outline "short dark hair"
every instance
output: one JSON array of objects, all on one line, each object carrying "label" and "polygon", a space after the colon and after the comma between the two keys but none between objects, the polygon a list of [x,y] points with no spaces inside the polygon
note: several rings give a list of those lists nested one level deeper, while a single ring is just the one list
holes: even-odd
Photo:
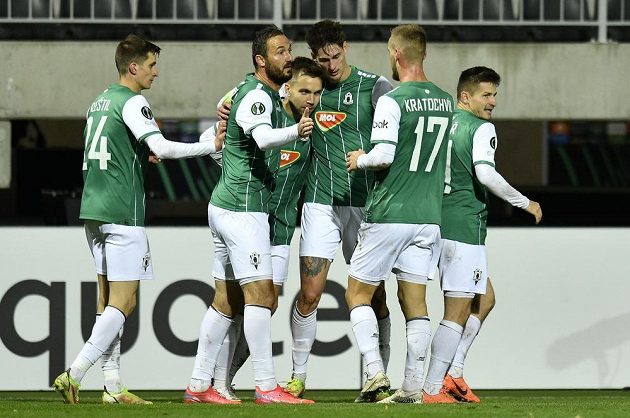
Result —
[{"label": "short dark hair", "polygon": [[324,48],[326,45],[335,44],[342,47],[346,39],[340,23],[332,20],[323,20],[310,27],[306,33],[305,39],[311,51],[315,54],[320,49]]},{"label": "short dark hair", "polygon": [[481,82],[488,82],[498,87],[500,84],[501,78],[499,74],[490,68],[482,66],[476,66],[463,71],[460,75],[457,87],[457,98],[459,99],[461,92],[466,91],[473,92]]},{"label": "short dark hair", "polygon": [[292,73],[292,78],[296,78],[301,75],[305,75],[310,77],[317,78],[324,80],[324,72],[321,66],[317,63],[311,59],[306,57],[301,56],[294,58],[291,65]]},{"label": "short dark hair", "polygon": [[130,34],[122,41],[117,46],[115,57],[115,61],[117,69],[120,75],[124,75],[127,73],[129,66],[132,62],[142,63],[146,60],[149,53],[154,53],[156,56],[160,54],[161,48],[151,42],[147,41],[136,35]]},{"label": "short dark hair", "polygon": [[285,35],[283,31],[276,26],[272,25],[263,28],[259,30],[255,33],[253,42],[252,43],[252,59],[254,67],[257,68],[256,57],[258,54],[266,58],[268,52],[267,45],[267,41],[271,38],[276,36]]}]

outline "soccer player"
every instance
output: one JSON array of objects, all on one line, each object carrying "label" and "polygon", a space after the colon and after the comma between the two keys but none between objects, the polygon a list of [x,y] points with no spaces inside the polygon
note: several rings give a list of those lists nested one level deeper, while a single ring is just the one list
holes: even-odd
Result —
[{"label": "soccer player", "polygon": [[149,160],[149,149],[159,158],[179,158],[205,155],[215,151],[217,144],[213,141],[189,144],[168,141],[162,136],[146,99],[140,94],[142,90],[149,89],[158,75],[157,60],[160,50],[158,46],[134,35],[130,35],[117,46],[115,61],[119,74],[119,82],[111,85],[95,99],[87,112],[87,124],[84,132],[85,146],[83,166],[84,186],[81,203],[80,218],[84,220],[87,240],[94,259],[99,286],[98,315],[90,337],[69,368],[55,379],[53,386],[62,396],[65,403],[75,404],[79,402],[78,394],[81,381],[87,370],[101,357],[105,374],[105,390],[102,397],[103,403],[150,403],[131,393],[121,385],[118,369],[120,350],[120,339],[124,322],[136,307],[136,295],[140,280],[153,279],[151,256],[144,226],[145,204],[143,171]]},{"label": "soccer player", "polygon": [[[448,142],[450,162],[447,166],[445,189],[442,213],[442,235],[443,249],[439,264],[445,306],[444,317],[434,335],[431,347],[431,358],[424,387],[423,403],[451,403],[458,400],[479,402],[463,379],[463,362],[465,354],[479,329],[480,321],[477,316],[471,314],[471,306],[475,297],[481,302],[481,313],[484,319],[493,305],[494,293],[489,285],[491,303],[479,300],[484,298],[488,276],[487,258],[485,245],[487,216],[487,190],[506,201],[534,216],[536,224],[540,223],[542,212],[539,203],[529,199],[513,188],[495,169],[494,155],[497,147],[497,136],[494,125],[490,121],[496,102],[497,87],[500,83],[500,76],[492,69],[485,67],[474,67],[461,72],[457,88],[457,105]],[[452,368],[453,375],[445,375],[457,351],[461,353]]]},{"label": "soccer player", "polygon": [[[369,138],[374,108],[379,97],[392,89],[391,83],[385,78],[353,67],[347,61],[348,44],[340,24],[329,20],[324,20],[313,25],[305,36],[314,60],[323,67],[326,79],[320,102],[313,115],[316,125],[312,135],[313,159],[308,175],[301,223],[300,258],[301,289],[291,318],[293,368],[291,378],[285,389],[297,396],[304,394],[307,369],[307,363],[316,335],[316,324],[317,307],[324,289],[330,265],[341,242],[345,261],[349,262],[357,241],[357,232],[363,215],[367,192],[373,181],[373,173],[362,171],[347,173],[345,164],[346,152],[360,149],[370,149]],[[374,305],[379,321],[379,333],[383,357],[389,358],[389,314],[385,301],[385,291],[382,285],[375,296]]]},{"label": "soccer player", "polygon": [[431,336],[431,332],[425,299],[428,276],[437,267],[440,251],[440,232],[442,200],[446,165],[447,135],[455,105],[450,95],[429,81],[423,69],[423,63],[426,56],[426,33],[419,25],[399,25],[392,30],[387,46],[394,79],[401,82],[400,86],[380,98],[377,104],[371,136],[372,150],[367,154],[362,150],[348,153],[347,170],[375,170],[375,184],[368,197],[365,219],[360,228],[357,247],[351,259],[346,296],[353,332],[367,370],[367,379],[361,392],[363,398],[372,398],[381,391],[389,390],[390,383],[379,353],[377,317],[370,305],[374,293],[381,281],[387,280],[392,272],[396,274],[400,305],[406,321],[407,354],[402,388],[379,402],[388,403],[420,403],[425,359]]},{"label": "soccer player", "polygon": [[[288,277],[290,245],[296,226],[298,207],[298,200],[304,185],[310,161],[310,141],[297,140],[285,147],[268,150],[268,163],[274,174],[275,187],[271,195],[269,206],[269,216],[271,248],[271,256],[275,297],[272,313],[276,311],[279,294]],[[307,57],[295,57],[291,65],[291,79],[280,89],[284,111],[283,127],[291,126],[298,122],[303,114],[317,107],[323,86],[323,71],[317,63]],[[249,356],[249,352],[245,338],[239,337],[241,331],[242,313],[235,315],[234,321],[226,336],[215,369],[213,386],[220,396],[233,400],[237,399],[231,386],[232,379]],[[214,135],[214,128],[209,128],[208,135]]]},{"label": "soccer player", "polygon": [[[234,94],[232,109],[227,124],[221,177],[213,192],[208,208],[209,225],[213,235],[215,250],[213,268],[216,289],[213,301],[202,321],[197,353],[191,379],[183,400],[188,403],[214,403],[220,396],[211,385],[219,352],[228,330],[240,308],[242,290],[244,302],[243,331],[251,353],[256,387],[255,403],[312,403],[312,401],[297,398],[286,392],[277,384],[272,359],[271,324],[271,312],[274,302],[268,216],[270,192],[273,186],[273,174],[266,162],[267,150],[291,143],[300,138],[308,138],[314,125],[306,109],[297,124],[282,128],[283,110],[278,91],[281,85],[291,77],[291,44],[283,32],[273,25],[258,31],[252,44],[252,58],[255,70],[253,74],[249,74]],[[241,403],[235,399],[230,403]],[[237,280],[229,280],[231,275]]]}]

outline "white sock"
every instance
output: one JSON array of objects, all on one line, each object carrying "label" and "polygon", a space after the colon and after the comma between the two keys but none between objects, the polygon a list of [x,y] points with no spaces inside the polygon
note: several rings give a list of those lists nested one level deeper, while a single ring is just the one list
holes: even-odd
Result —
[{"label": "white sock", "polygon": [[436,331],[431,344],[431,358],[424,387],[425,392],[431,395],[437,394],[440,390],[442,386],[443,380],[455,354],[464,328],[460,325],[451,321],[442,320]]},{"label": "white sock", "polygon": [[388,364],[390,356],[390,347],[391,325],[390,316],[389,314],[385,317],[377,320],[379,332],[379,350],[380,354],[383,364],[384,370],[387,371]]},{"label": "white sock", "polygon": [[371,306],[361,305],[354,308],[350,311],[350,317],[353,331],[358,347],[363,359],[369,379],[374,377],[380,371],[384,371],[383,363],[380,356],[378,343],[379,339],[378,327],[375,314]]},{"label": "white sock", "polygon": [[243,315],[239,313],[234,317],[235,328],[237,331],[236,338],[236,342],[233,348],[234,350],[230,367],[227,385],[231,385],[232,382],[236,374],[250,356],[249,348],[242,329],[243,319]]},{"label": "white sock", "polygon": [[[120,376],[121,341],[121,339],[123,334],[124,324],[110,345],[101,357],[101,366],[104,376],[104,386],[109,393],[120,393],[123,387]],[[96,314],[96,321],[98,321],[100,314]]]},{"label": "white sock", "polygon": [[303,376],[306,380],[307,362],[316,337],[317,321],[317,309],[305,316],[298,311],[297,304],[293,307],[291,323],[292,343],[293,375],[298,375]]},{"label": "white sock", "polygon": [[190,389],[195,392],[203,392],[209,388],[214,372],[218,356],[229,327],[232,323],[231,319],[217,311],[211,306],[207,311],[202,321],[200,329],[198,347],[193,370],[190,383]]},{"label": "white sock", "polygon": [[80,383],[88,369],[98,360],[111,344],[118,334],[125,321],[125,315],[119,310],[111,306],[107,306],[98,321],[94,324],[91,335],[73,362],[70,368],[70,375],[76,382]]},{"label": "white sock", "polygon": [[275,389],[277,385],[273,364],[272,353],[271,324],[271,309],[255,305],[246,305],[244,311],[243,329],[246,340],[250,350],[256,386],[263,391],[267,391]]},{"label": "white sock", "polygon": [[228,381],[228,368],[231,366],[235,348],[237,344],[238,336],[240,333],[240,323],[238,324],[233,320],[227,332],[218,355],[213,377],[213,387],[218,388],[225,388]]},{"label": "white sock", "polygon": [[406,322],[407,354],[405,368],[404,380],[402,384],[402,389],[408,392],[419,392],[423,386],[423,382],[425,362],[426,355],[431,341],[431,327],[429,317],[424,317],[414,318]]},{"label": "white sock", "polygon": [[464,363],[467,353],[480,330],[481,322],[476,316],[470,315],[467,321],[459,344],[451,366],[448,373],[453,377],[458,378],[463,377],[463,373]]}]

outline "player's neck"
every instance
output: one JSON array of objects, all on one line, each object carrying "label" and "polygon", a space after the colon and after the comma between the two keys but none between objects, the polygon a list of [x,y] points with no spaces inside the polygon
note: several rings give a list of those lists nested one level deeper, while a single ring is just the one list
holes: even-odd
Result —
[{"label": "player's neck", "polygon": [[119,84],[123,86],[128,88],[134,92],[138,94],[140,93],[142,89],[140,85],[132,79],[128,77],[124,76],[123,76],[119,78]]},{"label": "player's neck", "polygon": [[259,68],[254,73],[254,78],[255,78],[265,84],[276,92],[280,90],[280,85],[274,82],[269,78],[264,70]]},{"label": "player's neck", "polygon": [[349,78],[351,74],[352,70],[351,64],[350,66],[348,63],[344,69],[340,78],[340,83],[343,82]]},{"label": "player's neck", "polygon": [[456,108],[470,113],[473,114],[472,109],[466,104],[462,102],[458,101],[456,105]]},{"label": "player's neck", "polygon": [[283,105],[285,112],[293,117],[294,121],[298,122],[301,118],[301,115],[298,109],[286,98],[284,99],[283,100]]},{"label": "player's neck", "polygon": [[399,79],[401,83],[406,82],[425,82],[429,81],[421,65],[413,65],[408,67],[399,67],[398,69]]}]

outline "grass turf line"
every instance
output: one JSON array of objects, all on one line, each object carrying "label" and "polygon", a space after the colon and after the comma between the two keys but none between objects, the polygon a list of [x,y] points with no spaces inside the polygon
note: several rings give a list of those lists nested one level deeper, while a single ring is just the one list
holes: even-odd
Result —
[{"label": "grass turf line", "polygon": [[307,391],[307,396],[316,401],[316,405],[254,405],[253,400],[253,391],[238,391],[244,403],[239,406],[203,405],[186,405],[182,403],[183,391],[133,391],[144,398],[153,401],[154,405],[101,405],[100,400],[102,392],[86,391],[80,393],[81,405],[64,405],[56,392],[0,392],[0,416],[5,417],[150,417],[172,417],[237,418],[254,416],[258,418],[274,418],[297,414],[299,418],[322,417],[333,418],[412,417],[526,417],[530,418],[549,417],[626,417],[630,409],[630,392],[618,390],[509,390],[477,391],[482,400],[482,404],[430,405],[384,405],[351,403],[358,391]]}]

